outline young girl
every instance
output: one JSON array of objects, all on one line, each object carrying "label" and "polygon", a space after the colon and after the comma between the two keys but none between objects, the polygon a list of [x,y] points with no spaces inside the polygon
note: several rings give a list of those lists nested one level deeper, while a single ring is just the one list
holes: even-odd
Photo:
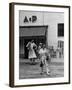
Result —
[{"label": "young girl", "polygon": [[43,50],[42,46],[40,47],[39,48],[39,54],[40,64],[41,70],[41,74],[43,74],[43,69],[44,63],[42,58]]},{"label": "young girl", "polygon": [[48,53],[46,48],[44,44],[43,46],[40,50],[39,52],[40,56],[40,61],[41,73],[42,75],[44,72],[44,67],[45,65],[45,70],[47,75],[51,74],[50,73],[50,71],[48,67],[48,61],[46,60],[47,56]]}]

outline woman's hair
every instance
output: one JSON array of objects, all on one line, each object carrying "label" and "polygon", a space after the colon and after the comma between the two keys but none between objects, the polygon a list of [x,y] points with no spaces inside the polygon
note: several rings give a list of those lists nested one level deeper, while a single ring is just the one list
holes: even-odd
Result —
[{"label": "woman's hair", "polygon": [[31,40],[31,42],[34,42],[34,40]]},{"label": "woman's hair", "polygon": [[41,46],[44,48],[47,46],[44,44]]}]

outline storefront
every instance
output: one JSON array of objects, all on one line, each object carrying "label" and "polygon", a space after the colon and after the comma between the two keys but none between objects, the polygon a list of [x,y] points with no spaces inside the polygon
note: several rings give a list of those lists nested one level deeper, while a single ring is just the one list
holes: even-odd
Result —
[{"label": "storefront", "polygon": [[[26,58],[28,58],[28,50],[26,46],[29,41],[34,40],[35,44],[38,46],[40,42],[46,44],[47,40],[46,42],[46,35],[48,26],[21,26],[20,29],[20,34],[19,32],[20,36],[19,34],[20,38],[20,45],[19,43],[21,52],[23,50],[25,52],[22,52],[23,53],[19,56]],[[21,49],[22,49],[22,50],[21,50]]]},{"label": "storefront", "polygon": [[[26,11],[20,10],[19,13],[19,38],[20,36],[19,44],[20,42],[19,46],[20,50],[19,49],[20,57],[27,58],[28,58],[28,51],[26,47],[26,45],[29,41],[33,39],[36,44],[37,44],[38,46],[39,42],[46,43],[47,46],[53,46],[55,50],[58,46],[62,47],[60,46],[62,46],[63,49],[64,45],[64,35],[61,35],[57,32],[61,31],[59,30],[62,29],[62,31],[64,30],[64,14],[63,12],[59,13],[55,12],[47,12],[31,11]],[[62,41],[63,45],[59,45],[61,43],[58,41]],[[62,28],[59,28],[59,26],[62,27]],[[63,26],[58,25],[60,24]],[[65,32],[61,32],[62,33],[63,33]]]}]

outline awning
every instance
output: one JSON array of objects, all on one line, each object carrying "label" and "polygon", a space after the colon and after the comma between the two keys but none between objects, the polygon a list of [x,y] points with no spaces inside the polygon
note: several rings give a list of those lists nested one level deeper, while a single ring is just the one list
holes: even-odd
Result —
[{"label": "awning", "polygon": [[19,35],[20,37],[29,36],[44,36],[46,32],[47,26],[39,26],[41,27],[37,26],[38,27],[34,26],[36,27],[32,26],[34,27],[20,27],[19,31]]}]

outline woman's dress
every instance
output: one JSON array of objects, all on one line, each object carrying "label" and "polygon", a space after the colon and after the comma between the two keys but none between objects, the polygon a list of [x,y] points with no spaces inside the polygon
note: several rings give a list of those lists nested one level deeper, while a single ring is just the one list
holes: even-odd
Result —
[{"label": "woman's dress", "polygon": [[36,47],[36,44],[34,43],[30,43],[30,45],[28,57],[29,59],[36,58],[37,57],[35,51],[34,52],[34,47]]}]

